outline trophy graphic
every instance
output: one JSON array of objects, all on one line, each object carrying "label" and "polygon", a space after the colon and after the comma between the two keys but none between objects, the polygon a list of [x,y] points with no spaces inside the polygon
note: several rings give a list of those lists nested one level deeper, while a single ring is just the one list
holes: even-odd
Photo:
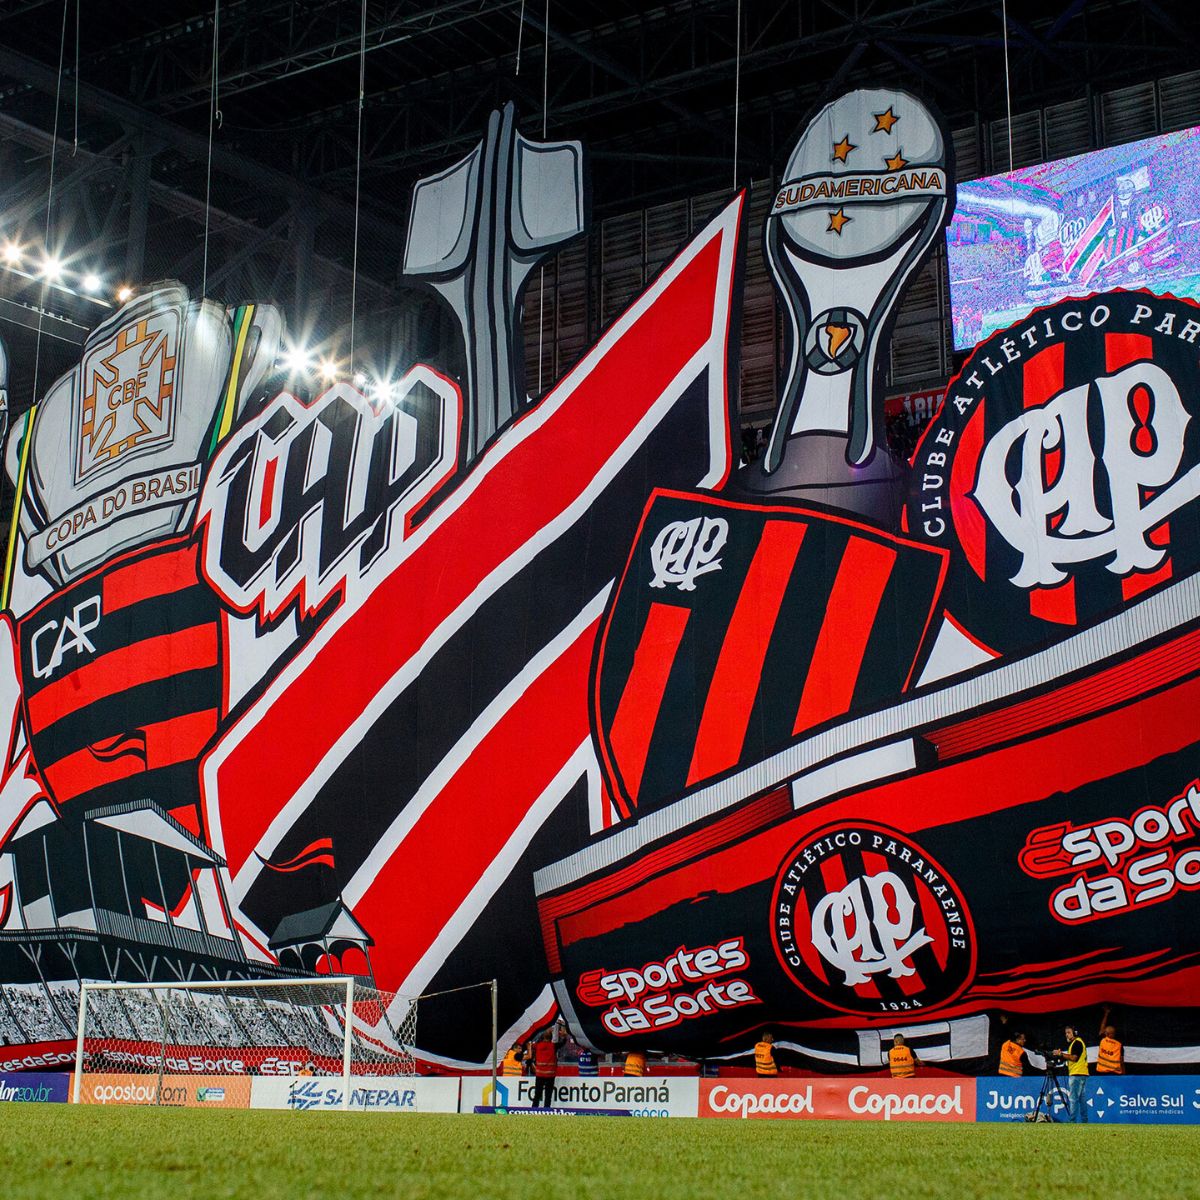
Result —
[{"label": "trophy graphic", "polygon": [[740,476],[741,486],[756,493],[818,501],[887,523],[899,511],[899,467],[885,454],[878,454],[881,354],[902,288],[924,260],[953,207],[952,147],[942,125],[919,100],[901,91],[861,89],[837,98],[814,117],[798,140],[765,226],[765,254],[788,315],[787,371],[774,428],[764,457]]}]

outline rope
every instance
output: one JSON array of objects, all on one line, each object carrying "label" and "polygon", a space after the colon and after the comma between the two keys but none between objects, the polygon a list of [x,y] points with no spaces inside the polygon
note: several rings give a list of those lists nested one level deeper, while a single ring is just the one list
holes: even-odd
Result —
[{"label": "rope", "polygon": [[205,189],[205,212],[203,242],[203,257],[201,299],[206,295],[209,251],[211,196],[212,162],[215,129],[220,123],[218,82],[219,12],[220,0],[214,0],[212,51],[211,50],[209,121]]},{"label": "rope", "polygon": [[1003,46],[1005,77],[1005,89],[1006,101],[1009,172],[1013,172],[1014,166],[1012,120],[1012,110],[1007,13],[1007,0],[1001,0],[1003,28]]},{"label": "rope", "polygon": [[519,23],[516,56],[515,76],[519,77],[521,65],[523,38],[523,31],[525,20],[525,0],[521,0],[519,16]]},{"label": "rope", "polygon": [[734,122],[733,135],[733,190],[736,191],[738,186],[738,160],[739,138],[740,100],[741,48],[742,30],[742,5],[741,0],[737,0],[736,7],[735,70]]},{"label": "rope", "polygon": [[[542,140],[546,141],[548,126],[548,80],[550,45],[550,0],[545,0],[544,26],[546,30],[543,73],[542,108]],[[540,398],[543,391],[544,304],[545,280],[545,268],[543,264],[539,269],[538,376],[537,392]]]},{"label": "rope", "polygon": [[72,157],[76,157],[79,141],[79,88],[80,66],[80,19],[82,0],[77,0],[76,5],[75,40],[74,93],[74,132]]},{"label": "rope", "polygon": [[364,109],[367,20],[367,0],[362,0],[359,59],[358,101],[356,147],[354,205],[350,329],[349,366],[351,377],[354,372],[356,344],[356,316],[361,184],[363,113]]},{"label": "rope", "polygon": [[67,23],[70,0],[64,0],[58,69],[56,85],[45,226],[43,241],[43,267],[35,342],[35,355],[32,396],[35,404],[38,396],[40,365],[40,355],[43,331],[43,314],[45,309],[49,282],[47,265],[51,257],[50,238],[59,123],[61,91],[64,64]]}]

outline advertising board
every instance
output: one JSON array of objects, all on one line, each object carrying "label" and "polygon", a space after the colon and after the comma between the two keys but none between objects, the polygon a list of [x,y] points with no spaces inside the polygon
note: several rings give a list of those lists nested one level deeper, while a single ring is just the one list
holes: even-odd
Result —
[{"label": "advertising board", "polygon": [[[1086,1100],[1088,1121],[1107,1124],[1200,1124],[1200,1076],[1110,1076],[1091,1075],[1087,1083]],[[1019,1078],[981,1078],[977,1080],[976,1113],[979,1122],[1021,1122],[1033,1113],[1044,1079],[1041,1075]],[[1057,1121],[1067,1120],[1065,1097],[1051,1092],[1049,1114]]]},{"label": "advertising board", "polygon": [[0,1073],[0,1103],[62,1103],[69,1100],[71,1075],[67,1073],[22,1072],[18,1073]]},{"label": "advertising board", "polygon": [[97,1073],[82,1076],[79,1103],[107,1105],[152,1105],[176,1107],[201,1107],[246,1108],[250,1106],[250,1080],[245,1078],[209,1075],[164,1075],[161,1079],[155,1074],[140,1075]]},{"label": "advertising board", "polygon": [[[640,1077],[559,1077],[554,1088],[551,1107],[587,1111],[624,1110],[638,1116],[665,1117],[696,1117],[698,1112],[700,1080],[695,1077],[646,1076]],[[477,1106],[517,1109],[532,1109],[534,1079],[525,1077],[500,1078],[497,1082],[497,1092],[493,1101],[491,1077],[473,1076],[463,1078],[461,1112],[473,1112]]]},{"label": "advertising board", "polygon": [[922,1080],[797,1078],[793,1079],[700,1080],[699,1116],[727,1118],[831,1119],[905,1121],[973,1122],[976,1102],[974,1080]]},{"label": "advertising board", "polygon": [[[459,1111],[460,1079],[439,1077],[399,1078],[351,1076],[350,1109],[356,1111],[451,1113]],[[288,1077],[256,1077],[251,1081],[250,1108],[289,1109],[302,1111],[339,1110],[343,1108],[344,1090],[341,1078],[292,1076]]]},{"label": "advertising board", "polygon": [[59,1069],[68,1070],[73,1066],[75,1057],[75,1046],[73,1041],[55,1040],[4,1046],[0,1048],[0,1073],[27,1072],[44,1072]]}]

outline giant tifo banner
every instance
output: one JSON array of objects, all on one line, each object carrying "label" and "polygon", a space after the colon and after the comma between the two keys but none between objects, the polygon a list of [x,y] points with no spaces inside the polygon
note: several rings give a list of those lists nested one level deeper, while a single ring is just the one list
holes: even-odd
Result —
[{"label": "giant tifo banner", "polygon": [[[909,463],[885,451],[882,370],[898,299],[940,235],[954,204],[952,145],[942,121],[907,92],[869,89],[835,98],[803,127],[761,232],[790,339],[772,438],[759,461],[735,471],[731,447],[745,197],[733,195],[540,401],[527,399],[519,334],[525,282],[538,264],[588,227],[581,144],[526,140],[506,107],[470,155],[414,188],[403,272],[442,296],[461,326],[461,363],[417,362],[385,393],[339,383],[315,394],[278,376],[282,314],[249,298],[227,305],[168,283],[146,291],[91,333],[79,362],[12,425],[5,456],[17,503],[0,601],[0,726],[8,739],[0,788],[0,979],[38,987],[66,1020],[72,980],[357,974],[400,996],[361,1036],[395,1044],[407,996],[496,979],[505,1045],[560,1011],[577,1037],[599,1048],[738,1057],[771,1025],[784,1062],[877,1070],[889,1032],[902,1028],[929,1062],[981,1059],[996,1007],[1042,1022],[1103,1000],[1122,1005],[1126,1047],[1167,1045],[1177,1064],[1200,1058],[1192,1001],[1200,974],[1200,732],[1200,529],[1200,308],[1138,291],[1077,297],[1041,310],[975,348]],[[425,1060],[482,1064],[492,1054],[488,1014],[464,1000],[419,1018],[413,1047]],[[26,1034],[55,1023],[15,1007],[0,1014]]]}]

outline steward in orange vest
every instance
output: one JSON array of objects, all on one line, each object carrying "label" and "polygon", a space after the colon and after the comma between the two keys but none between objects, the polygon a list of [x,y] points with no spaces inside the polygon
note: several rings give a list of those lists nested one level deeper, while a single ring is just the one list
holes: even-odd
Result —
[{"label": "steward in orange vest", "polygon": [[1025,1050],[1026,1037],[1024,1033],[1020,1033],[1005,1041],[1001,1048],[999,1066],[999,1072],[1002,1076],[1013,1077],[1022,1077],[1024,1070]]},{"label": "steward in orange vest", "polygon": [[1097,1073],[1108,1074],[1124,1074],[1123,1053],[1123,1046],[1115,1037],[1115,1030],[1112,1025],[1101,1026],[1101,1039],[1099,1043],[1098,1057],[1096,1067]]},{"label": "steward in orange vest", "polygon": [[758,1076],[772,1077],[778,1075],[778,1068],[773,1055],[773,1035],[768,1031],[764,1031],[761,1039],[755,1046],[754,1054],[756,1072]]},{"label": "steward in orange vest", "polygon": [[893,1041],[893,1046],[888,1052],[888,1064],[892,1078],[911,1078],[915,1076],[916,1068],[920,1065],[919,1060],[915,1054],[905,1043],[903,1035],[896,1034]]},{"label": "steward in orange vest", "polygon": [[645,1075],[646,1065],[646,1054],[641,1051],[631,1051],[626,1055],[623,1070],[624,1076],[641,1077]]},{"label": "steward in orange vest", "polygon": [[506,1077],[522,1075],[524,1070],[523,1061],[523,1050],[518,1046],[513,1046],[504,1056],[500,1066],[500,1074]]}]

